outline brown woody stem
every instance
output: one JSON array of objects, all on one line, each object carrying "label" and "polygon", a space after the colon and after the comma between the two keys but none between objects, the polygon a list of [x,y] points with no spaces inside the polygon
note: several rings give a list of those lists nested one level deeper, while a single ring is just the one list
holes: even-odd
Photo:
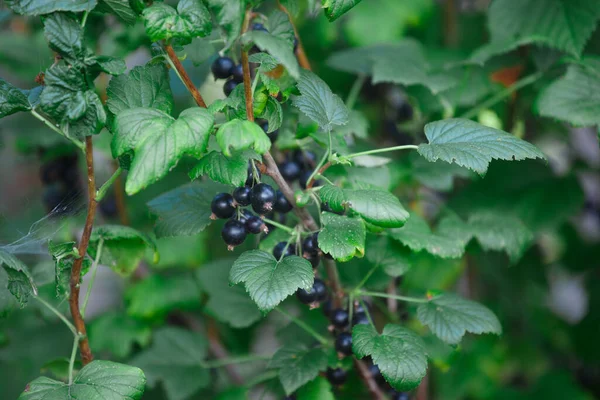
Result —
[{"label": "brown woody stem", "polygon": [[355,359],[354,362],[357,369],[361,377],[365,383],[373,399],[382,400],[386,399],[384,394],[375,380],[371,374],[365,362],[357,359]]},{"label": "brown woody stem", "polygon": [[298,45],[297,47],[296,54],[299,63],[302,68],[309,70],[311,70],[311,66],[306,54],[295,24],[294,23],[291,15],[285,6],[282,5],[279,0],[277,0],[277,4],[279,9],[285,13],[288,17],[293,28]]},{"label": "brown woody stem", "polygon": [[203,99],[200,93],[193,83],[191,79],[187,73],[184,68],[171,45],[165,43],[164,47],[170,60],[175,67],[183,82],[186,87],[191,94],[198,106],[203,108],[207,108],[206,104]]},{"label": "brown woody stem", "polygon": [[93,153],[92,136],[87,136],[85,140],[85,148],[87,172],[88,203],[87,214],[84,228],[78,248],[79,256],[74,262],[72,267],[70,281],[70,291],[69,304],[71,313],[75,327],[81,338],[79,345],[80,352],[83,366],[93,361],[93,357],[87,336],[85,323],[80,311],[79,302],[81,275],[82,264],[86,254],[93,226],[96,210],[97,203],[95,198],[96,194],[96,190],[93,159]]}]

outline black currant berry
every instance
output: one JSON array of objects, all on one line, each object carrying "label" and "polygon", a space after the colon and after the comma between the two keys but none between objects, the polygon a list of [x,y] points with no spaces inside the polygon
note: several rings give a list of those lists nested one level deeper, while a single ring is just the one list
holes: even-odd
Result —
[{"label": "black currant berry", "polygon": [[232,73],[233,79],[236,83],[242,83],[243,81],[243,71],[242,64],[237,64],[239,65],[235,65],[232,69]]},{"label": "black currant berry", "polygon": [[317,255],[319,254],[318,241],[318,233],[317,233],[310,235],[304,239],[302,246],[303,253],[306,255],[312,256]]},{"label": "black currant berry", "polygon": [[304,255],[304,258],[308,260],[311,264],[313,268],[314,269],[318,267],[320,263],[320,256],[318,255],[311,255],[307,257],[308,256]]},{"label": "black currant berry", "polygon": [[293,154],[293,159],[299,164],[304,167],[312,167],[316,162],[316,154],[311,151],[305,150],[296,150]]},{"label": "black currant berry", "polygon": [[336,351],[345,355],[352,355],[352,335],[347,332],[342,332],[335,338],[335,347]]},{"label": "black currant berry", "polygon": [[314,281],[313,285],[313,289],[315,292],[316,296],[316,300],[320,302],[324,301],[328,298],[328,294],[327,287],[324,281],[320,280],[322,279],[315,278]]},{"label": "black currant berry", "polygon": [[[241,213],[237,216],[237,220],[245,224],[248,219],[254,216],[255,215],[248,210],[241,210]],[[236,218],[234,215],[234,219]]]},{"label": "black currant berry", "polygon": [[289,182],[292,182],[299,178],[302,173],[302,168],[297,162],[293,161],[285,161],[279,165],[279,169],[284,179]]},{"label": "black currant berry", "polygon": [[333,310],[330,317],[331,323],[337,328],[341,329],[345,328],[348,324],[349,315],[347,311],[343,309],[338,308]]},{"label": "black currant berry", "polygon": [[[245,183],[245,186],[253,187],[256,182],[260,182],[261,176],[261,174],[257,167],[255,170],[252,165],[253,161],[249,161],[248,166],[248,172],[247,179]],[[256,174],[256,177],[253,175]]]},{"label": "black currant berry", "polygon": [[232,70],[235,65],[232,59],[228,57],[220,57],[215,60],[211,66],[211,70],[215,79],[225,79],[232,75]]},{"label": "black currant berry", "polygon": [[268,121],[264,119],[259,119],[255,122],[262,128],[265,133],[267,133],[269,125],[268,126]]},{"label": "black currant berry", "polygon": [[287,213],[293,209],[292,205],[289,202],[286,198],[281,191],[278,190],[276,193],[276,200],[274,206],[274,210],[281,213]]},{"label": "black currant berry", "polygon": [[353,315],[352,324],[353,326],[363,324],[368,325],[370,322],[368,316],[363,312],[358,312]]},{"label": "black currant berry", "polygon": [[315,302],[317,296],[313,286],[310,290],[306,290],[301,288],[297,290],[296,295],[299,300],[304,304],[309,304]]},{"label": "black currant berry", "polygon": [[322,303],[321,307],[323,314],[327,317],[329,317],[331,315],[332,309],[332,304],[330,300],[328,300],[323,303]]},{"label": "black currant berry", "polygon": [[234,200],[230,194],[226,193],[218,193],[213,199],[211,203],[211,210],[214,216],[215,217],[211,216],[212,219],[220,218],[223,219],[230,218],[234,215],[235,211]]},{"label": "black currant berry", "polygon": [[223,239],[230,249],[244,242],[247,234],[244,223],[234,219],[231,219],[225,223],[222,230],[221,235]]},{"label": "black currant berry", "polygon": [[367,367],[372,378],[378,381],[382,378],[382,376],[379,368],[376,364],[372,364]]},{"label": "black currant berry", "polygon": [[247,186],[242,186],[244,187],[237,187],[233,192],[233,197],[234,199],[237,203],[238,204],[242,206],[247,206],[251,204],[251,188]]},{"label": "black currant berry", "polygon": [[408,393],[404,392],[400,392],[393,390],[392,389],[389,396],[390,400],[410,400],[410,396]]},{"label": "black currant berry", "polygon": [[223,87],[223,91],[226,96],[229,96],[238,84],[235,80],[231,79],[230,79],[226,81]]},{"label": "black currant berry", "polygon": [[271,211],[272,211],[276,200],[276,193],[274,189],[269,185],[264,183],[259,183],[252,188],[251,201],[252,207],[254,211],[260,215],[265,215]]},{"label": "black currant berry", "polygon": [[246,230],[250,233],[254,234],[258,234],[262,232],[267,233],[268,229],[261,218],[257,216],[250,216],[245,222]]},{"label": "black currant berry", "polygon": [[297,398],[295,394],[291,394],[291,395],[284,397],[284,399],[282,400],[296,400]]},{"label": "black currant berry", "polygon": [[399,105],[396,109],[396,122],[400,123],[405,122],[413,118],[413,111],[412,107],[409,102],[404,101],[403,103]]},{"label": "black currant berry", "polygon": [[[290,242],[289,247],[287,242],[280,242],[274,247],[273,252],[273,256],[278,260],[282,258],[282,256],[286,256],[284,257],[290,256],[294,254],[294,244]],[[283,253],[284,251],[285,249],[285,254]]]},{"label": "black currant berry", "polygon": [[261,23],[253,23],[251,27],[251,30],[256,31],[261,31],[268,32],[267,28]]},{"label": "black currant berry", "polygon": [[347,373],[342,369],[341,368],[331,369],[333,368],[328,368],[326,374],[327,378],[332,385],[342,385],[346,380]]},{"label": "black currant berry", "polygon": [[279,132],[278,128],[277,130],[272,131],[274,132],[267,133],[267,135],[272,143],[273,143],[277,140]]}]

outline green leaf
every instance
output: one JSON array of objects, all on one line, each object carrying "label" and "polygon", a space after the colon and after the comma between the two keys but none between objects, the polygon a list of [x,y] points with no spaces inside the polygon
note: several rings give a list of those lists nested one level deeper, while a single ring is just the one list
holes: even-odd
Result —
[{"label": "green leaf", "polygon": [[199,304],[199,291],[198,287],[194,281],[185,276],[181,276],[167,277],[159,275],[152,275],[143,280],[127,288],[125,296],[128,304],[127,309],[127,314],[135,318],[151,318],[164,316],[169,312],[176,309],[189,309],[194,307]]},{"label": "green leaf", "polygon": [[198,66],[210,59],[216,52],[215,47],[208,38],[194,38],[191,43],[185,46],[184,49],[186,54],[195,66]]},{"label": "green leaf", "polygon": [[1,78],[0,79],[0,119],[20,111],[28,111],[32,108],[28,99],[27,92],[20,89],[12,85]]},{"label": "green leaf", "polygon": [[26,265],[10,253],[0,249],[0,264],[4,269],[7,275],[7,283],[6,287],[17,300],[22,308],[26,305],[30,295],[37,295],[37,288],[29,271]]},{"label": "green leaf", "polygon": [[[68,298],[70,294],[70,284],[71,272],[73,264],[78,255],[76,246],[76,242],[69,242],[57,243],[49,242],[48,249],[52,257],[55,264],[55,275],[54,273],[55,283],[56,297]],[[91,266],[91,262],[89,258],[85,258],[82,264],[81,277],[85,276]]]},{"label": "green leaf", "polygon": [[227,39],[227,46],[231,45],[232,42],[237,39],[241,32],[242,23],[244,18],[246,6],[246,0],[237,0],[233,1],[229,0],[207,0],[208,5],[220,27],[225,31]]},{"label": "green leaf", "polygon": [[386,237],[378,237],[377,239],[367,240],[367,248],[370,250],[366,253],[366,257],[373,267],[377,266],[384,269],[385,273],[390,276],[395,277],[403,276],[412,266],[412,263],[410,259],[410,252],[406,249],[390,238]]},{"label": "green leaf", "polygon": [[567,122],[577,126],[585,126],[596,125],[600,123],[600,63],[597,63],[598,69],[581,65],[573,65],[569,66],[565,75],[552,83],[540,93],[536,103],[538,113],[543,116]]},{"label": "green leaf", "polygon": [[150,342],[152,331],[150,326],[125,314],[117,312],[109,312],[93,320],[89,326],[88,332],[90,339],[90,345],[94,351],[110,351],[112,355],[121,359],[129,356],[136,344],[142,347],[146,347]]},{"label": "green leaf", "polygon": [[419,336],[407,329],[397,325],[386,324],[381,335],[370,325],[361,325],[354,326],[352,333],[354,354],[360,358],[371,356],[373,363],[377,365],[387,382],[395,389],[401,391],[406,391],[417,387],[426,373],[427,367],[427,361],[425,345]]},{"label": "green leaf", "polygon": [[117,115],[122,111],[127,109],[140,107],[157,109],[163,111],[168,114],[172,113],[173,103],[173,97],[169,83],[167,71],[164,65],[147,65],[145,66],[136,66],[126,75],[121,75],[111,79],[107,89],[107,107],[113,114]]},{"label": "green leaf", "polygon": [[51,1],[43,0],[6,0],[6,4],[16,13],[24,15],[37,15],[53,13],[57,11],[64,11],[79,12],[91,10],[96,6],[97,0],[55,0]]},{"label": "green leaf", "polygon": [[124,59],[108,56],[94,56],[85,60],[85,61],[90,67],[99,69],[101,71],[115,76],[120,75],[124,73],[126,69],[126,65]]},{"label": "green leaf", "polygon": [[394,239],[400,242],[414,251],[420,251],[425,250],[431,254],[444,258],[456,258],[461,257],[464,253],[465,243],[456,238],[443,236],[432,232],[426,221],[416,214],[411,213],[407,223],[404,227],[397,229],[390,230],[389,235]]},{"label": "green leaf", "polygon": [[293,46],[294,41],[295,37],[294,28],[287,14],[283,12],[278,10],[274,10],[269,16],[266,25],[268,32],[272,35],[283,39]]},{"label": "green leaf", "polygon": [[270,140],[260,126],[253,122],[246,120],[234,119],[220,126],[216,134],[216,139],[224,155],[228,157],[232,157],[232,150],[243,150],[251,148],[255,150],[258,154],[263,154],[270,150],[271,144]]},{"label": "green leaf", "polygon": [[[340,126],[336,129],[336,133],[345,136],[349,135],[353,135],[358,138],[366,139],[369,135],[369,122],[365,115],[359,111],[355,110],[350,110],[349,115],[349,122],[345,125]],[[354,160],[355,164],[356,163],[358,156]]]},{"label": "green leaf", "polygon": [[127,276],[134,272],[145,253],[147,249],[153,250],[154,260],[158,260],[158,255],[156,244],[147,235],[127,226],[111,225],[104,225],[94,229],[90,238],[88,251],[91,257],[95,259],[100,241],[103,241],[103,250],[100,262],[110,267],[117,272],[125,276]]},{"label": "green leaf", "polygon": [[150,348],[134,358],[131,363],[138,366],[144,370],[148,379],[148,385],[155,388],[160,381],[169,400],[185,400],[202,388],[207,387],[210,383],[210,375],[208,370],[202,366],[207,352],[208,342],[204,337],[197,333],[174,327],[164,327],[156,331],[151,348]]},{"label": "green leaf", "polygon": [[212,180],[218,182],[229,185],[238,186],[244,186],[248,173],[248,160],[252,158],[260,158],[257,154],[250,150],[246,150],[229,158],[219,152],[213,151],[204,156],[189,174],[190,178],[194,180],[206,175]]},{"label": "green leaf", "polygon": [[505,250],[512,262],[518,261],[530,245],[534,238],[533,234],[523,223],[520,219],[510,216],[490,212],[486,213],[475,213],[469,217],[468,223],[473,235],[478,241],[484,250]]},{"label": "green leaf", "polygon": [[324,10],[325,14],[330,22],[332,22],[358,4],[362,0],[322,0],[322,6]]},{"label": "green leaf", "polygon": [[229,272],[231,266],[234,260],[230,259],[226,259],[209,263],[202,266],[196,273],[197,280],[204,291],[210,296],[206,306],[218,320],[228,324],[235,328],[244,328],[249,326],[261,319],[261,314],[256,305],[250,298],[243,288],[236,286],[230,286],[228,282]]},{"label": "green leaf", "polygon": [[279,368],[279,378],[287,395],[289,395],[305,384],[316,378],[320,371],[326,370],[327,364],[327,355],[321,348],[314,348],[310,349],[301,345],[295,345],[293,346],[285,346],[279,349],[273,356],[269,363],[268,368]]},{"label": "green leaf", "polygon": [[201,156],[206,150],[214,121],[212,114],[206,109],[196,107],[184,110],[177,120],[160,110],[148,108],[132,108],[120,112],[115,121],[115,134],[112,141],[111,147],[114,158],[119,157],[130,151],[135,151],[125,187],[127,193],[131,195],[137,193],[148,185],[156,182],[165,176],[178,162],[184,155]]},{"label": "green leaf", "polygon": [[230,272],[229,279],[232,284],[244,283],[248,292],[261,311],[266,312],[270,311],[286,298],[296,292],[298,288],[308,289],[313,285],[314,277],[311,265],[307,260],[297,256],[291,256],[285,257],[278,261],[270,254],[260,250],[245,251],[234,263]]},{"label": "green leaf", "polygon": [[232,188],[213,182],[205,182],[201,183],[193,183],[185,185],[165,193],[147,203],[151,212],[158,216],[155,231],[158,237],[172,236],[193,235],[197,234],[204,230],[212,221],[210,218],[211,213],[210,206],[212,200],[217,193],[229,191]]},{"label": "green leaf", "polygon": [[435,190],[447,192],[451,190],[454,186],[454,180],[456,177],[465,178],[470,178],[476,175],[466,168],[440,160],[436,162],[431,162],[414,153],[411,153],[411,167],[411,171],[415,179],[422,184]]},{"label": "green leaf", "polygon": [[39,377],[28,384],[24,392],[19,396],[19,400],[75,400],[79,399],[94,400],[135,400],[140,399],[145,389],[146,379],[143,372],[138,368],[109,361],[96,360],[82,368],[73,379],[73,383],[69,384],[44,377]]},{"label": "green leaf", "polygon": [[426,303],[420,304],[417,310],[417,314],[418,318],[424,325],[428,326],[435,335],[445,342],[451,344],[458,344],[466,332],[478,334],[487,333],[501,334],[502,330],[499,320],[488,308],[476,302],[462,298],[454,294],[447,293],[434,297]]},{"label": "green leaf", "polygon": [[327,204],[333,211],[340,212],[344,212],[347,202],[347,198],[346,194],[343,189],[335,185],[328,185],[324,185],[319,191],[318,194],[322,202]]},{"label": "green leaf", "polygon": [[595,0],[500,0],[491,4],[488,15],[492,43],[504,40],[525,40],[530,43],[539,43],[579,56],[583,50],[588,39],[596,27],[597,22],[600,17],[600,1]]},{"label": "green leaf", "polygon": [[331,90],[324,81],[312,72],[303,70],[298,81],[298,86],[301,96],[295,98],[293,104],[298,108],[307,116],[318,124],[320,128],[326,131],[332,130],[334,126],[348,124],[349,116],[348,110],[342,100],[336,95]]},{"label": "green leaf", "polygon": [[73,64],[82,60],[85,54],[85,48],[83,44],[83,29],[72,15],[64,13],[53,13],[44,19],[44,33],[49,43],[49,47],[58,53],[70,63]]},{"label": "green leaf", "polygon": [[487,127],[466,119],[449,119],[430,123],[425,126],[425,134],[430,144],[420,144],[417,151],[428,160],[434,162],[439,159],[449,163],[455,163],[479,173],[483,174],[487,171],[489,164],[493,159],[510,160],[519,160],[540,158],[545,159],[544,154],[533,145],[503,131]]},{"label": "green leaf", "polygon": [[266,32],[258,30],[247,32],[243,37],[244,43],[253,42],[262,52],[267,52],[280,62],[287,70],[290,75],[295,78],[300,78],[300,67],[293,51],[293,43],[283,38],[278,37]]},{"label": "green leaf", "polygon": [[273,132],[277,130],[282,126],[283,118],[283,111],[280,103],[276,99],[271,96],[268,96],[264,112],[259,115],[262,118],[267,120],[268,124],[268,128],[267,133]]},{"label": "green leaf", "polygon": [[128,25],[132,25],[136,23],[138,17],[135,11],[131,7],[128,0],[100,0],[98,6],[95,11],[105,12],[110,13],[115,15],[123,22]]},{"label": "green leaf", "polygon": [[323,228],[319,234],[318,240],[320,249],[325,253],[329,254],[337,260],[343,262],[348,261],[354,257],[363,257],[365,252],[365,243],[366,231],[364,222],[360,219],[341,216],[332,213],[324,212],[320,215]]},{"label": "green leaf", "polygon": [[212,29],[212,24],[210,14],[208,10],[204,5],[201,0],[180,0],[177,6],[177,10],[167,4],[161,3],[155,3],[149,7],[143,10],[142,15],[146,29],[146,32],[151,41],[168,40],[172,38],[180,38],[186,40],[190,40],[194,37],[198,36],[203,37],[209,35]]},{"label": "green leaf", "polygon": [[323,377],[317,377],[317,378],[308,383],[299,389],[297,393],[297,400],[311,400],[315,399],[324,400],[335,400],[335,397],[333,393],[331,384]]}]

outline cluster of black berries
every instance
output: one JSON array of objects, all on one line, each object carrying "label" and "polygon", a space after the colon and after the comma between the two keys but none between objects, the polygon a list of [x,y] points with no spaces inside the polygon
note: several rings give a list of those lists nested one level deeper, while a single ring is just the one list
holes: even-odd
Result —
[{"label": "cluster of black berries", "polygon": [[[68,155],[62,155],[44,163],[40,169],[40,177],[44,186],[43,203],[48,213],[53,211],[68,212],[68,205],[72,205],[73,201],[81,194],[80,178],[77,166],[77,154],[73,153]],[[58,207],[61,205],[65,205],[65,207]]]},{"label": "cluster of black berries", "polygon": [[302,189],[306,189],[307,182],[314,169],[316,161],[316,156],[312,151],[296,150],[295,151],[286,155],[286,159],[278,165],[278,167],[283,177],[288,183],[293,184],[293,182],[297,181]]},{"label": "cluster of black berries", "polygon": [[[269,229],[262,218],[274,211],[284,214],[292,210],[292,207],[281,191],[273,189],[270,185],[263,183],[254,184],[260,177],[259,171],[252,166],[250,161],[248,171],[248,177],[244,186],[236,188],[232,194],[226,193],[218,193],[211,202],[212,219],[229,219],[223,227],[221,235],[230,250],[243,242],[248,234],[268,233]],[[251,206],[256,215],[242,207]]]}]

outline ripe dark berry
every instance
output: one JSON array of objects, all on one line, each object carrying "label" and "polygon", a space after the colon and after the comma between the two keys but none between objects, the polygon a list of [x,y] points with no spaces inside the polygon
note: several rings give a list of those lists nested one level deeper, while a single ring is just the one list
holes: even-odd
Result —
[{"label": "ripe dark berry", "polygon": [[260,182],[261,176],[261,174],[258,168],[254,169],[252,165],[253,161],[249,161],[248,166],[248,172],[247,179],[244,186],[248,186],[253,187],[256,182]]},{"label": "ripe dark berry", "polygon": [[316,154],[311,151],[305,150],[296,150],[293,154],[293,159],[302,166],[305,167],[312,167],[316,162]]},{"label": "ripe dark berry", "polygon": [[235,211],[234,200],[230,194],[226,193],[218,193],[213,199],[211,203],[211,210],[214,216],[213,219],[219,218],[223,219],[230,218],[234,215]]},{"label": "ripe dark berry", "polygon": [[312,255],[307,257],[305,254],[304,258],[308,260],[311,264],[313,268],[314,269],[318,267],[320,263],[320,256],[318,255]]},{"label": "ripe dark berry", "polygon": [[347,332],[342,332],[335,338],[335,347],[336,351],[345,355],[352,355],[352,335]]},{"label": "ripe dark berry", "polygon": [[251,30],[256,31],[261,31],[268,32],[268,31],[265,26],[261,23],[253,23],[251,27]]},{"label": "ripe dark berry", "polygon": [[404,101],[403,103],[399,105],[396,109],[396,122],[400,123],[405,122],[413,118],[413,111],[412,107],[409,102]]},{"label": "ripe dark berry", "polygon": [[274,206],[275,211],[282,213],[287,213],[293,209],[292,205],[289,202],[285,197],[282,192],[278,190],[276,193],[276,200]]},{"label": "ripe dark berry", "polygon": [[248,210],[241,210],[241,214],[240,212],[239,216],[235,216],[232,218],[236,219],[245,224],[246,222],[249,218],[254,216],[255,215]]},{"label": "ripe dark berry", "polygon": [[319,251],[318,244],[318,233],[315,233],[305,238],[302,245],[302,249],[304,254],[309,255],[318,255]]},{"label": "ripe dark berry", "polygon": [[378,383],[382,383],[384,380],[379,368],[376,364],[372,364],[367,367],[372,378],[375,379]]},{"label": "ripe dark berry", "polygon": [[243,81],[243,71],[242,64],[237,64],[239,65],[235,65],[232,69],[233,80],[237,83],[242,83]]},{"label": "ripe dark berry", "polygon": [[251,201],[252,207],[254,211],[260,215],[264,215],[272,211],[275,203],[276,197],[276,193],[274,189],[269,185],[264,183],[259,183],[252,188]]},{"label": "ripe dark berry", "polygon": [[284,179],[289,182],[292,182],[299,178],[302,172],[301,165],[294,161],[285,161],[279,165],[279,169]]},{"label": "ripe dark berry", "polygon": [[[280,242],[274,247],[273,252],[273,256],[278,260],[282,258],[282,256],[286,256],[284,257],[290,256],[294,254],[294,244],[290,242],[289,247],[287,242]],[[283,253],[284,251],[285,249],[285,254]],[[287,245],[287,250],[286,248]]]},{"label": "ripe dark berry", "polygon": [[330,368],[328,368],[326,374],[327,378],[332,385],[342,385],[346,380],[347,374],[343,369],[339,368],[334,369]]},{"label": "ripe dark berry", "polygon": [[215,60],[211,66],[211,70],[215,79],[225,79],[231,76],[234,65],[235,65],[232,59],[228,57],[220,57]]},{"label": "ripe dark berry", "polygon": [[250,233],[254,234],[258,234],[262,232],[268,233],[268,229],[261,218],[257,216],[250,216],[245,222],[246,230]]},{"label": "ripe dark berry", "polygon": [[326,284],[320,279],[316,278],[314,279],[313,288],[317,297],[316,296],[317,301],[321,302],[326,300],[328,297],[328,293]]},{"label": "ripe dark berry", "polygon": [[410,399],[410,395],[408,393],[404,392],[398,392],[394,390],[390,392],[390,397],[389,395],[390,400],[408,400]]},{"label": "ripe dark berry", "polygon": [[353,327],[355,325],[363,324],[367,325],[371,323],[370,322],[368,316],[363,312],[358,312],[353,315],[352,323]]},{"label": "ripe dark berry", "polygon": [[349,315],[347,311],[339,308],[332,311],[330,319],[332,324],[337,328],[341,329],[345,328],[348,324]]},{"label": "ripe dark berry", "polygon": [[261,127],[266,134],[268,130],[268,121],[264,119],[259,119],[255,122]]},{"label": "ripe dark berry", "polygon": [[238,84],[235,80],[231,79],[230,79],[226,81],[223,87],[223,91],[226,96],[229,96]]},{"label": "ripe dark berry", "polygon": [[306,290],[301,288],[297,290],[296,295],[299,300],[304,304],[308,304],[312,303],[316,301],[316,293],[314,289],[314,287],[313,286],[310,290]]},{"label": "ripe dark berry", "polygon": [[332,304],[330,300],[328,300],[323,303],[322,303],[321,307],[323,314],[327,317],[329,317],[331,313],[332,309]]},{"label": "ripe dark berry", "polygon": [[243,206],[247,206],[251,204],[251,188],[247,186],[242,186],[244,187],[237,187],[233,192],[233,197],[236,202],[240,205]]},{"label": "ripe dark berry", "polygon": [[230,249],[244,242],[247,234],[244,223],[234,219],[232,219],[226,222],[222,230],[221,235],[223,239]]},{"label": "ripe dark berry", "polygon": [[50,213],[60,205],[67,197],[65,192],[61,185],[57,184],[53,184],[46,187],[43,194],[42,200],[47,212]]}]

